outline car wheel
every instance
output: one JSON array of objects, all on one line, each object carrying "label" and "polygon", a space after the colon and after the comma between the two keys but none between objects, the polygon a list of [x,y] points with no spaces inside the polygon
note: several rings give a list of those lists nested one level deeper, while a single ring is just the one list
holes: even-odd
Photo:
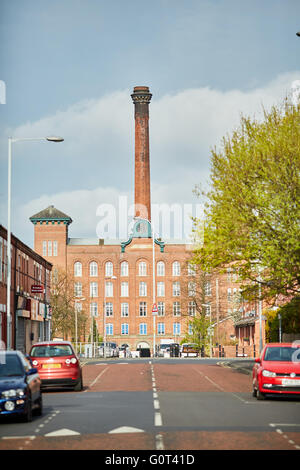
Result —
[{"label": "car wheel", "polygon": [[258,387],[256,394],[257,401],[258,400],[264,400],[265,398],[265,394],[261,392],[260,391]]},{"label": "car wheel", "polygon": [[82,391],[83,387],[82,377],[80,377],[80,379],[76,385],[75,384],[74,391]]},{"label": "car wheel", "polygon": [[32,420],[32,403],[31,396],[28,396],[28,398],[26,410],[23,418],[25,422],[31,422]]}]

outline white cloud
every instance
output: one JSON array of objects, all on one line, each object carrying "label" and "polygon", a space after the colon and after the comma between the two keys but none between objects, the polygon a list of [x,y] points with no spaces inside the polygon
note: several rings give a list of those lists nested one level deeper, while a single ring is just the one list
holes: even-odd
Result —
[{"label": "white cloud", "polygon": [[[56,165],[61,175],[65,175],[58,183],[54,180],[48,182],[48,187],[29,187],[26,194],[22,193],[22,203],[14,213],[14,224],[17,236],[28,235],[29,231],[27,221],[30,216],[51,204],[70,215],[74,221],[70,230],[73,236],[95,236],[97,220],[95,215],[97,205],[105,202],[112,204],[117,203],[119,195],[127,195],[130,201],[133,195],[134,145],[134,111],[130,96],[131,90],[127,89],[106,95],[98,99],[78,103],[65,110],[59,110],[55,115],[45,117],[35,122],[29,122],[9,132],[15,136],[63,135],[65,141],[54,154],[52,144],[43,145],[42,151],[45,164]],[[233,90],[223,91],[206,88],[184,90],[174,95],[167,95],[157,100],[154,95],[150,107],[150,147],[152,190],[152,201],[156,203],[173,203],[195,201],[192,192],[195,185],[208,179],[210,150],[213,146],[219,146],[222,136],[230,133],[239,123],[241,114],[259,117],[262,115],[262,107],[267,108],[274,104],[278,104],[290,91],[292,82],[300,77],[300,72],[291,72],[279,76],[263,87],[247,91]],[[40,158],[41,148],[33,145],[30,149],[30,158]],[[20,167],[24,150],[23,146],[15,150]],[[20,198],[16,189],[15,196]]]}]

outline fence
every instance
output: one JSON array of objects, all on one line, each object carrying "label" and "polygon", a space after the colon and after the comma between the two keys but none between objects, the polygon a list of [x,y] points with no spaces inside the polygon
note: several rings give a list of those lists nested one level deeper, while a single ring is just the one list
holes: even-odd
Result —
[{"label": "fence", "polygon": [[239,346],[240,345],[230,346],[224,346],[220,345],[217,347],[212,348],[213,353],[213,357],[225,357],[229,358],[236,357],[245,357],[254,358],[259,356],[259,348],[254,343],[253,345]]},{"label": "fence", "polygon": [[112,343],[107,342],[104,349],[104,343],[96,343],[98,342],[90,343],[86,343],[80,342],[78,343],[72,343],[78,355],[82,358],[107,358],[116,357],[119,355],[119,351],[117,347]]}]

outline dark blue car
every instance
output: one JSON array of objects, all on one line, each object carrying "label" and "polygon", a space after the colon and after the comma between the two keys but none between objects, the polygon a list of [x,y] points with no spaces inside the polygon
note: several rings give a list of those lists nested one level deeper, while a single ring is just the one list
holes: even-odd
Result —
[{"label": "dark blue car", "polygon": [[34,409],[38,415],[42,415],[43,406],[41,388],[41,381],[36,369],[32,367],[30,361],[19,351],[2,351],[0,353],[0,416],[17,414],[21,416],[24,420],[28,422],[32,420],[32,413]]}]

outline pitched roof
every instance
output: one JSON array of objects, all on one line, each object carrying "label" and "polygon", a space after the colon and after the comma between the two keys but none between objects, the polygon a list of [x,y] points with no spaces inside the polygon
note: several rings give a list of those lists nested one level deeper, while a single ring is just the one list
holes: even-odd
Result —
[{"label": "pitched roof", "polygon": [[72,219],[69,216],[57,209],[52,205],[50,205],[45,209],[30,217],[31,222],[44,221],[64,221],[68,222],[68,224],[72,223]]}]

